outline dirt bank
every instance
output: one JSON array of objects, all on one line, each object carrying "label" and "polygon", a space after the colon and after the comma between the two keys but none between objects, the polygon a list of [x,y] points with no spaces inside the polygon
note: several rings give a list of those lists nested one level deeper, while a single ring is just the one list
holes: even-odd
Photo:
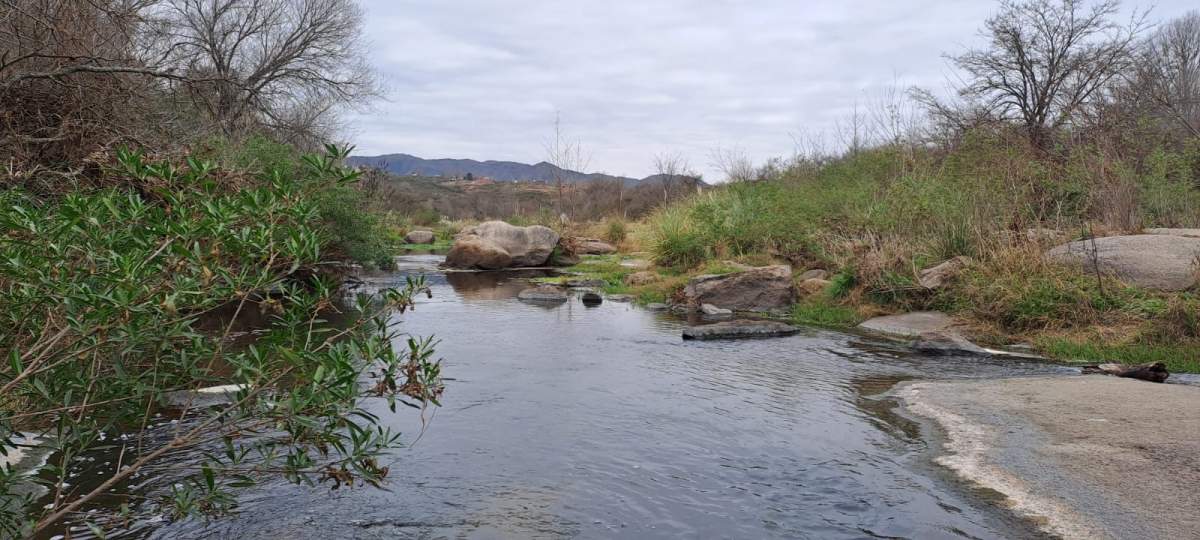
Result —
[{"label": "dirt bank", "polygon": [[1165,539],[1200,538],[1200,423],[1200,387],[1151,383],[1101,376],[1082,376],[950,382],[915,382],[896,389],[911,412],[936,421],[946,431],[945,452],[936,460],[972,481],[1006,495],[1015,510],[1041,522],[1046,530],[1066,538],[1161,538]]}]

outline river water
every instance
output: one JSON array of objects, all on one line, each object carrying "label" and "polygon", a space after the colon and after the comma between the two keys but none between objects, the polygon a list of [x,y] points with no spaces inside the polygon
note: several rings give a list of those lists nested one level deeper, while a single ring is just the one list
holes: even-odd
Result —
[{"label": "river water", "polygon": [[447,382],[444,406],[421,417],[409,409],[389,416],[381,403],[378,408],[411,444],[393,453],[386,491],[368,487],[336,490],[267,483],[242,493],[237,514],[215,521],[143,521],[124,536],[160,538],[829,538],[1039,538],[1034,526],[1002,509],[994,495],[966,486],[930,462],[937,436],[900,413],[884,393],[897,382],[910,379],[1013,376],[1067,371],[1054,365],[948,357],[921,357],[874,338],[814,329],[784,339],[685,343],[679,336],[687,321],[612,301],[586,308],[578,299],[553,307],[526,304],[514,299],[529,273],[439,273],[436,256],[404,257],[400,272],[370,281],[380,287],[409,273],[427,273],[435,297],[400,317],[403,332],[437,336]]}]

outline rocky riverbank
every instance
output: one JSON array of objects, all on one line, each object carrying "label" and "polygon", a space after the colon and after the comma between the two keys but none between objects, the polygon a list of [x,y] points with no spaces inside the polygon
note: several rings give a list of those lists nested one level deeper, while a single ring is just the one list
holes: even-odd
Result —
[{"label": "rocky riverbank", "polygon": [[1099,376],[1074,378],[1020,378],[986,381],[918,382],[903,385],[895,391],[910,412],[935,422],[946,438],[937,461],[976,485],[1002,493],[1014,510],[1041,523],[1047,532],[1069,539],[1133,538],[1150,539],[1194,538],[1200,527],[1200,516],[1194,511],[1200,504],[1200,445],[1200,387],[1151,383]]}]

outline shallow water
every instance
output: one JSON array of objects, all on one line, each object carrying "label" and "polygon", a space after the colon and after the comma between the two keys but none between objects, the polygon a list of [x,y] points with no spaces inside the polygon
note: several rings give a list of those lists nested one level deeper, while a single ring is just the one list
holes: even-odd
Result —
[{"label": "shallow water", "polygon": [[406,273],[428,273],[435,297],[404,316],[400,328],[415,335],[438,335],[448,383],[442,407],[421,419],[407,410],[388,418],[414,444],[393,453],[386,491],[370,488],[331,490],[270,483],[243,493],[238,514],[218,521],[142,522],[125,536],[164,538],[845,538],[1038,538],[1033,526],[999,508],[994,498],[965,486],[931,463],[929,446],[917,424],[896,413],[893,401],[879,396],[898,381],[916,378],[987,377],[1067,372],[1056,365],[943,357],[919,357],[872,338],[813,329],[789,338],[728,342],[684,342],[679,337],[684,321],[617,302],[587,308],[576,298],[560,306],[529,305],[514,299],[529,273],[440,273],[433,269],[439,256],[404,257],[398,273],[369,279],[368,286],[383,286]]}]

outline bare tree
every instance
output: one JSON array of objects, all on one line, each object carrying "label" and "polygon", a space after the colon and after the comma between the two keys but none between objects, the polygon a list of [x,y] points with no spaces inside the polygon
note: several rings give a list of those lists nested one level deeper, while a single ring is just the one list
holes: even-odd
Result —
[{"label": "bare tree", "polygon": [[694,176],[689,170],[689,166],[685,158],[679,152],[662,152],[653,157],[655,174],[662,187],[663,203],[668,202],[672,193],[686,176]]},{"label": "bare tree", "polygon": [[983,32],[988,41],[986,48],[972,49],[950,60],[966,74],[966,85],[959,90],[960,95],[978,103],[988,112],[1002,118],[1020,121],[1031,143],[1042,149],[1049,148],[1053,132],[1071,121],[1074,115],[1102,88],[1131,64],[1138,34],[1144,29],[1145,14],[1135,16],[1126,26],[1113,22],[1119,7],[1118,0],[1102,0],[1086,8],[1084,0],[1004,0],[1000,12],[987,20]]},{"label": "bare tree", "polygon": [[321,136],[335,104],[356,103],[376,95],[376,86],[360,49],[361,12],[354,0],[168,0],[164,15],[167,23],[159,44],[171,65],[207,83],[191,85],[192,95],[227,135],[263,126],[285,133]]},{"label": "bare tree", "polygon": [[1200,137],[1200,11],[1192,11],[1163,25],[1147,40],[1143,53],[1139,60],[1133,88],[1135,96],[1150,101],[1153,112],[1180,126],[1192,137]]},{"label": "bare tree", "polygon": [[752,181],[757,178],[757,172],[752,162],[742,149],[737,147],[725,148],[719,146],[710,153],[712,164],[724,174],[727,180],[733,182]]},{"label": "bare tree", "polygon": [[856,100],[851,111],[845,120],[839,119],[835,121],[835,132],[842,145],[850,155],[856,154],[871,144],[870,140],[869,119],[860,111],[858,102]]},{"label": "bare tree", "polygon": [[561,221],[565,221],[567,217],[564,203],[565,197],[565,175],[570,171],[577,171],[581,172],[588,167],[590,160],[584,153],[582,145],[578,140],[571,140],[563,133],[560,115],[556,112],[554,126],[554,135],[552,140],[545,144],[545,148],[548,163],[554,166],[552,173],[557,192],[556,205],[556,214]]}]

